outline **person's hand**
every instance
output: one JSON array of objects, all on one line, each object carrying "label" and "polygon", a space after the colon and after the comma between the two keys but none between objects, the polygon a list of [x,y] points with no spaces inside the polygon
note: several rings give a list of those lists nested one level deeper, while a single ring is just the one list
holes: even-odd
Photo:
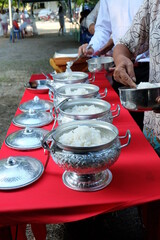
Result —
[{"label": "person's hand", "polygon": [[95,24],[94,23],[90,24],[90,25],[88,29],[89,33],[93,35],[94,35],[95,29]]},{"label": "person's hand", "polygon": [[136,88],[136,83],[135,85],[136,79],[134,71],[134,67],[132,61],[128,58],[124,56],[120,56],[122,57],[119,57],[118,62],[116,66],[113,74],[114,78],[116,81],[121,83],[127,86],[129,86],[133,88]]},{"label": "person's hand", "polygon": [[156,99],[156,101],[159,105],[160,103],[160,97],[159,95]]},{"label": "person's hand", "polygon": [[154,100],[158,103],[156,107],[155,106],[153,111],[156,113],[160,113],[160,96],[159,96]]},{"label": "person's hand", "polygon": [[78,50],[78,55],[79,55],[83,54],[84,56],[93,55],[94,51],[92,47],[89,47],[88,49],[88,43],[81,45]]}]

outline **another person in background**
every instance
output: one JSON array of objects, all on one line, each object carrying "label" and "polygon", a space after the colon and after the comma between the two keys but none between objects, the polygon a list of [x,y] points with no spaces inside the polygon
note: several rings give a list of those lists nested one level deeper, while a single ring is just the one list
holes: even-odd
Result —
[{"label": "another person in background", "polygon": [[86,19],[86,25],[88,29],[88,31],[91,32],[89,33],[93,35],[95,31],[95,26],[98,14],[100,3],[100,1],[98,1],[98,2],[94,8],[89,14]]},{"label": "another person in background", "polygon": [[18,22],[20,18],[19,11],[19,9],[17,8],[15,13],[13,15],[13,27],[15,30],[19,30],[20,33],[22,38],[24,38],[24,36],[23,32],[20,28]]},{"label": "another person in background", "polygon": [[3,29],[3,35],[6,37],[8,33],[8,16],[6,12],[4,11],[6,10],[2,10],[1,17],[0,15],[2,27]]},{"label": "another person in background", "polygon": [[24,10],[22,10],[22,14],[20,16],[21,22],[20,26],[20,30],[23,31],[23,34],[27,34],[27,26],[31,24],[31,22],[29,18],[29,15],[26,13],[25,15]]},{"label": "another person in background", "polygon": [[86,21],[87,19],[87,17],[90,13],[90,9],[87,9],[83,10],[80,14],[80,43],[82,44],[87,43],[91,40],[92,34],[89,33]]},{"label": "another person in background", "polygon": [[[137,82],[133,63],[131,60],[133,58],[149,49],[150,53],[150,71],[149,82],[154,83],[160,82],[160,55],[159,42],[160,36],[159,32],[160,20],[160,5],[159,0],[144,0],[144,2],[137,13],[132,24],[130,28],[125,35],[121,38],[119,42],[116,46],[114,50],[114,59],[116,66],[114,73],[115,80],[125,85],[132,87],[136,87]],[[147,111],[144,115],[144,128],[143,130],[144,134],[160,157],[160,115],[152,111]]]},{"label": "another person in background", "polygon": [[[83,44],[85,45],[80,46],[78,54],[92,55],[97,53],[99,55],[108,51],[112,49],[112,48],[126,32],[129,28],[135,15],[137,12],[143,1],[143,0],[104,0],[100,2],[100,6],[96,23],[95,28],[95,32],[89,44],[92,44],[92,48],[87,49],[88,44]],[[137,82],[148,81],[149,75],[149,57],[146,52],[145,54],[137,56],[136,60],[135,70]],[[130,112],[132,116],[135,120],[139,126],[142,131],[143,129],[143,113]],[[113,79],[113,85],[114,90],[118,93],[118,88],[123,84],[119,84]]]},{"label": "another person in background", "polygon": [[13,25],[16,29],[20,29],[19,28],[18,22],[20,18],[19,14],[19,10],[18,7],[13,15]]},{"label": "another person in background", "polygon": [[61,32],[63,36],[64,34],[64,13],[63,8],[60,4],[58,13],[59,15],[59,25],[60,23],[59,36]]},{"label": "another person in background", "polygon": [[1,22],[1,10],[0,12],[0,37],[3,36],[3,30]]},{"label": "another person in background", "polygon": [[79,54],[83,52],[86,55],[92,55],[99,51],[105,47],[109,40],[111,40],[112,44],[111,44],[110,48],[106,49],[106,51],[111,50],[114,45],[126,32],[130,26],[135,15],[141,5],[143,1],[144,0],[134,0],[136,1],[128,0],[102,0],[104,1],[100,1],[100,4],[96,23],[95,27],[95,31],[94,35],[89,43],[90,44],[92,44],[92,48],[91,48],[86,51],[87,47],[87,45],[85,44],[79,47]]}]

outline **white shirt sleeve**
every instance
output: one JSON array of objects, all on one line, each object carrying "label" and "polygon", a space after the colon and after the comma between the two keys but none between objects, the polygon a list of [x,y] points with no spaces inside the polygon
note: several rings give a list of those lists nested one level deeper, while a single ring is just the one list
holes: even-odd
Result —
[{"label": "white shirt sleeve", "polygon": [[100,5],[98,13],[98,15],[95,27],[95,32],[89,44],[92,44],[92,48],[94,49],[94,52],[98,51],[100,49],[107,43],[110,38],[111,32],[111,27],[110,16],[108,8],[107,0],[100,0]]},{"label": "white shirt sleeve", "polygon": [[87,15],[86,22],[87,27],[88,29],[90,25],[94,23],[95,24],[97,19],[100,3],[100,1],[98,1],[98,2],[94,8],[88,16]]}]

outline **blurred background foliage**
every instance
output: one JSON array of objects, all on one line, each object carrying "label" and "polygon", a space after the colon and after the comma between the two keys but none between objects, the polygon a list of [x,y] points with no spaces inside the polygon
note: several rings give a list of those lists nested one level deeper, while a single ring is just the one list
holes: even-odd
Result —
[{"label": "blurred background foliage", "polygon": [[[77,4],[75,5],[80,6],[81,4],[85,5],[83,4],[88,4],[88,7],[89,5],[92,9],[98,1],[99,0],[72,0],[72,3]],[[19,6],[23,7],[22,0],[18,1],[19,0],[12,0],[12,6],[16,8]],[[0,0],[0,9],[7,8],[8,8],[8,0]],[[66,0],[65,1],[68,6],[68,2],[70,1]],[[34,0],[33,1],[34,3]],[[35,1],[36,3],[36,0]]]}]

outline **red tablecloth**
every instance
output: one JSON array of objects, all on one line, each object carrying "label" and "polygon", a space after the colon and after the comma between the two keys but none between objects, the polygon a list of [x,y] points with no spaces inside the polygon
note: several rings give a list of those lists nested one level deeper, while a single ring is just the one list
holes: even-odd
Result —
[{"label": "red tablecloth", "polygon": [[[94,192],[80,192],[69,189],[62,183],[62,174],[64,170],[57,166],[51,158],[46,170],[40,179],[28,186],[20,189],[9,191],[0,191],[0,224],[31,223],[57,223],[73,221],[82,219],[106,212],[117,210],[151,201],[160,199],[160,163],[159,158],[150,145],[128,112],[121,106],[120,116],[114,119],[113,123],[119,130],[119,135],[124,135],[129,128],[132,136],[130,145],[122,149],[119,159],[117,161],[110,169],[113,175],[113,179],[109,186],[102,190]],[[11,156],[29,156],[37,158],[44,164],[45,164],[46,157],[42,148],[37,150],[27,151],[18,151],[9,148],[3,143],[0,153],[1,159]],[[112,104],[120,103],[118,95],[113,90],[106,78],[104,73],[97,73],[95,84],[99,86],[102,92],[106,86],[108,90],[106,100]],[[26,90],[22,98],[21,103],[34,98],[34,94]],[[16,127],[12,123],[9,129],[7,135],[20,128]],[[49,99],[48,94],[39,94],[40,99]],[[43,128],[51,130],[52,124],[47,125]],[[37,75],[32,75],[32,80],[42,76]],[[16,114],[20,113],[19,108],[16,113]]]}]

